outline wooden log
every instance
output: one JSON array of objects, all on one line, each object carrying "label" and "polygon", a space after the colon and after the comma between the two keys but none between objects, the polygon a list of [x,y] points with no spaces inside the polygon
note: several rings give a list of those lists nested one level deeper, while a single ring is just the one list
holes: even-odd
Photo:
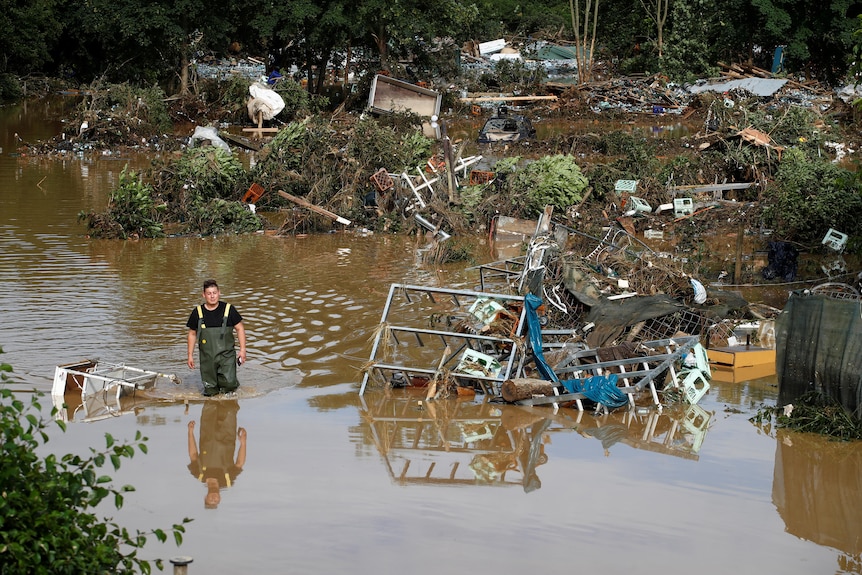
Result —
[{"label": "wooden log", "polygon": [[303,199],[291,195],[279,189],[278,194],[287,199],[303,207],[334,220],[344,225],[350,225],[351,221],[346,219],[323,208],[312,204]]},{"label": "wooden log", "polygon": [[554,386],[552,382],[533,378],[517,378],[504,381],[501,387],[501,395],[506,402],[514,402],[531,398],[537,395],[551,396],[554,395]]}]

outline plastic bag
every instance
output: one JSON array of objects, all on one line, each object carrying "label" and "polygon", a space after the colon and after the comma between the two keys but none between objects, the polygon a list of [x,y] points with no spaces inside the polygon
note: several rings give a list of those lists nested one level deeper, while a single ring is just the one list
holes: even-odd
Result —
[{"label": "plastic bag", "polygon": [[257,122],[257,113],[261,113],[263,120],[271,120],[283,110],[285,106],[284,99],[276,92],[260,82],[255,82],[249,86],[250,98],[247,105],[249,117],[252,121]]},{"label": "plastic bag", "polygon": [[232,153],[227,143],[219,137],[215,128],[210,126],[197,126],[192,136],[191,135],[189,146],[194,147],[195,140],[208,140],[214,146],[219,147],[229,153]]}]

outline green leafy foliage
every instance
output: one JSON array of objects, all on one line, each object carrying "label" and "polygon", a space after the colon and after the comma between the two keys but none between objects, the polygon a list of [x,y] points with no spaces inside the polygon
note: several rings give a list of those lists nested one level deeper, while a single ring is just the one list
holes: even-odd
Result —
[{"label": "green leafy foliage", "polygon": [[[127,82],[110,86],[104,91],[105,97],[104,106],[111,109],[113,114],[117,115],[118,108],[130,118],[134,118],[140,126],[141,121],[147,125],[146,130],[153,134],[157,134],[170,131],[172,127],[172,122],[165,103],[165,93],[159,86],[155,85],[143,87],[134,86]],[[143,131],[139,126],[139,131]]]},{"label": "green leafy foliage", "polygon": [[835,439],[847,441],[862,439],[862,422],[846,410],[838,401],[817,391],[812,391],[801,396],[791,405],[785,408],[776,406],[761,408],[754,417],[750,418],[751,422],[761,427],[770,425],[774,418],[777,427],[790,429],[801,432],[814,433],[831,437]]},{"label": "green leafy foliage", "polygon": [[[66,574],[132,572],[150,573],[154,564],[159,569],[163,568],[162,560],[148,561],[137,556],[151,534],[161,541],[166,540],[166,533],[159,529],[150,532],[132,531],[108,519],[98,517],[94,509],[105,500],[111,502],[118,511],[123,507],[125,494],[135,491],[132,485],[115,486],[111,477],[102,470],[108,462],[116,472],[124,459],[130,459],[139,451],[145,454],[147,438],[138,432],[131,443],[118,442],[109,434],[105,434],[106,446],[100,450],[90,448],[89,455],[38,455],[49,440],[48,431],[56,426],[65,431],[64,423],[42,419],[40,402],[41,394],[31,395],[29,405],[19,399],[7,388],[0,390],[0,431],[3,448],[0,456],[0,572],[8,575],[39,573]],[[191,519],[187,518],[170,528],[177,545],[181,544],[186,525]],[[0,363],[0,380],[7,381],[11,366]]]},{"label": "green leafy foliage", "polygon": [[291,122],[280,130],[266,147],[264,152],[265,154],[261,161],[257,164],[254,170],[255,175],[263,175],[265,171],[276,165],[284,169],[297,171],[302,169],[302,152],[309,139],[309,124],[306,120]]},{"label": "green leafy foliage", "polygon": [[50,61],[49,49],[59,35],[62,28],[62,17],[58,8],[58,3],[53,0],[33,0],[29,2],[4,2],[2,14],[0,18],[0,54],[4,55],[0,61],[0,73],[9,72],[23,75],[37,71],[42,64]]},{"label": "green leafy foliage", "polygon": [[107,211],[101,214],[81,212],[79,218],[87,223],[88,233],[94,237],[115,239],[120,238],[125,239],[130,237],[155,238],[163,235],[162,225],[158,220],[159,209],[154,200],[152,187],[144,183],[137,173],[124,168],[120,175],[118,187],[112,192]]},{"label": "green leafy foliage", "polygon": [[243,166],[234,156],[220,148],[212,146],[188,149],[172,167],[175,177],[173,185],[182,184],[179,200],[178,212],[185,223],[186,232],[204,235],[210,235],[229,232],[234,233],[245,233],[262,229],[261,219],[240,202],[235,200],[237,183],[246,175]]},{"label": "green leafy foliage", "polygon": [[21,97],[23,93],[21,86],[18,80],[14,75],[7,73],[0,73],[0,102],[14,101]]},{"label": "green leafy foliage", "polygon": [[108,84],[99,80],[92,83],[88,88],[89,97],[82,100],[79,106],[76,121],[67,125],[66,134],[72,138],[79,137],[78,128],[81,122],[87,122],[89,128],[79,136],[106,145],[140,145],[141,139],[159,135],[172,131],[172,122],[165,101],[165,94],[159,86],[138,87],[129,83]]},{"label": "green leafy foliage", "polygon": [[219,147],[211,146],[188,148],[176,162],[173,167],[177,182],[182,184],[194,198],[205,201],[216,198],[226,198],[233,194],[235,185],[244,172],[243,166],[233,155]]},{"label": "green leafy foliage", "polygon": [[698,78],[715,76],[716,66],[710,59],[712,43],[716,32],[713,18],[707,16],[715,11],[715,5],[708,0],[677,0],[672,3],[670,20],[673,24],[669,32],[664,52],[660,62],[661,70],[672,79],[678,81],[691,81]]},{"label": "green leafy foliage", "polygon": [[768,190],[767,207],[764,214],[767,225],[773,226],[778,237],[791,237],[803,243],[817,243],[831,226],[855,237],[862,234],[862,224],[858,216],[862,211],[862,199],[857,181],[849,171],[828,161],[810,158],[800,149],[793,148],[785,151],[773,186]]},{"label": "green leafy foliage", "polygon": [[531,217],[540,214],[546,205],[552,205],[559,210],[563,210],[580,201],[583,193],[589,183],[572,156],[564,155],[544,156],[518,171],[509,180],[514,202],[520,206],[524,216]]},{"label": "green leafy foliage", "polygon": [[124,170],[120,177],[120,185],[112,194],[107,211],[103,213],[80,213],[79,218],[87,222],[89,233],[95,237],[116,239],[133,237],[150,238],[164,236],[162,220],[181,221],[184,233],[207,235],[222,233],[244,233],[256,231],[264,227],[261,219],[235,198],[237,185],[245,176],[244,168],[236,158],[220,148],[205,146],[187,149],[183,155],[163,166],[156,178],[158,192],[137,173]]},{"label": "green leafy foliage", "polygon": [[515,172],[519,163],[523,158],[520,156],[511,156],[502,158],[495,162],[494,167],[494,171],[497,177],[506,177]]},{"label": "green leafy foliage", "polygon": [[353,135],[349,142],[348,153],[359,160],[360,165],[384,167],[391,172],[412,171],[418,166],[424,166],[431,154],[432,141],[421,133],[417,127],[420,122],[418,117],[405,114],[394,114],[381,121],[370,118],[362,120],[355,126]]},{"label": "green leafy foliage", "polygon": [[289,78],[284,78],[277,82],[274,89],[281,96],[285,103],[285,107],[279,117],[289,120],[301,118],[311,114],[319,113],[327,107],[328,103],[328,99],[322,96],[311,94],[297,82]]},{"label": "green leafy foliage", "polygon": [[259,230],[262,226],[260,219],[240,202],[216,198],[205,202],[197,201],[192,204],[188,212],[187,226],[189,230],[204,235],[212,235],[224,233],[247,233]]},{"label": "green leafy foliage", "polygon": [[528,67],[523,61],[503,59],[495,63],[493,72],[483,74],[479,80],[486,88],[492,88],[510,91],[515,90],[536,90],[546,80],[544,69],[540,67]]},{"label": "green leafy foliage", "polygon": [[460,206],[460,210],[467,219],[468,223],[476,223],[477,209],[480,205],[484,197],[485,190],[488,186],[484,184],[479,185],[471,185],[463,187],[459,193],[461,202]]}]

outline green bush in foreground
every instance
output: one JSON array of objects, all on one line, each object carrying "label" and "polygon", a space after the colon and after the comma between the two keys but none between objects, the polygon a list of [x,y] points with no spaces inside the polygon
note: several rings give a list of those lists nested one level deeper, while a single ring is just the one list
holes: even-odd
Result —
[{"label": "green bush in foreground", "polygon": [[[99,473],[108,461],[117,471],[123,458],[132,458],[136,449],[146,454],[146,439],[139,431],[131,444],[119,444],[107,433],[105,450],[90,449],[89,457],[68,454],[59,457],[55,455],[39,456],[36,452],[48,441],[47,428],[55,423],[65,431],[65,424],[41,418],[40,394],[31,396],[29,407],[9,390],[3,387],[0,391],[0,436],[3,442],[0,457],[0,574],[61,574],[137,572],[150,573],[153,565],[137,556],[151,534],[163,543],[168,535],[159,529],[148,532],[131,532],[108,519],[101,519],[94,514],[95,506],[110,496],[117,510],[123,506],[124,493],[135,491],[132,486],[113,487],[111,476]],[[191,519],[184,519],[182,523],[173,525],[171,530],[177,545],[181,545],[184,526]],[[13,368],[4,362],[0,367],[0,381],[6,382]],[[164,569],[161,559],[152,561],[159,570]]]}]

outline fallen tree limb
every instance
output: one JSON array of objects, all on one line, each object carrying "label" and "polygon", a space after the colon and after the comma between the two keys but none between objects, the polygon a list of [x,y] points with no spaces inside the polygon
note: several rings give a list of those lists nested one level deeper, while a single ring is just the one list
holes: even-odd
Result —
[{"label": "fallen tree limb", "polygon": [[278,190],[278,194],[287,199],[303,207],[334,220],[344,225],[350,225],[351,221],[327,210],[319,206],[314,205],[301,198],[293,196],[281,190]]}]

